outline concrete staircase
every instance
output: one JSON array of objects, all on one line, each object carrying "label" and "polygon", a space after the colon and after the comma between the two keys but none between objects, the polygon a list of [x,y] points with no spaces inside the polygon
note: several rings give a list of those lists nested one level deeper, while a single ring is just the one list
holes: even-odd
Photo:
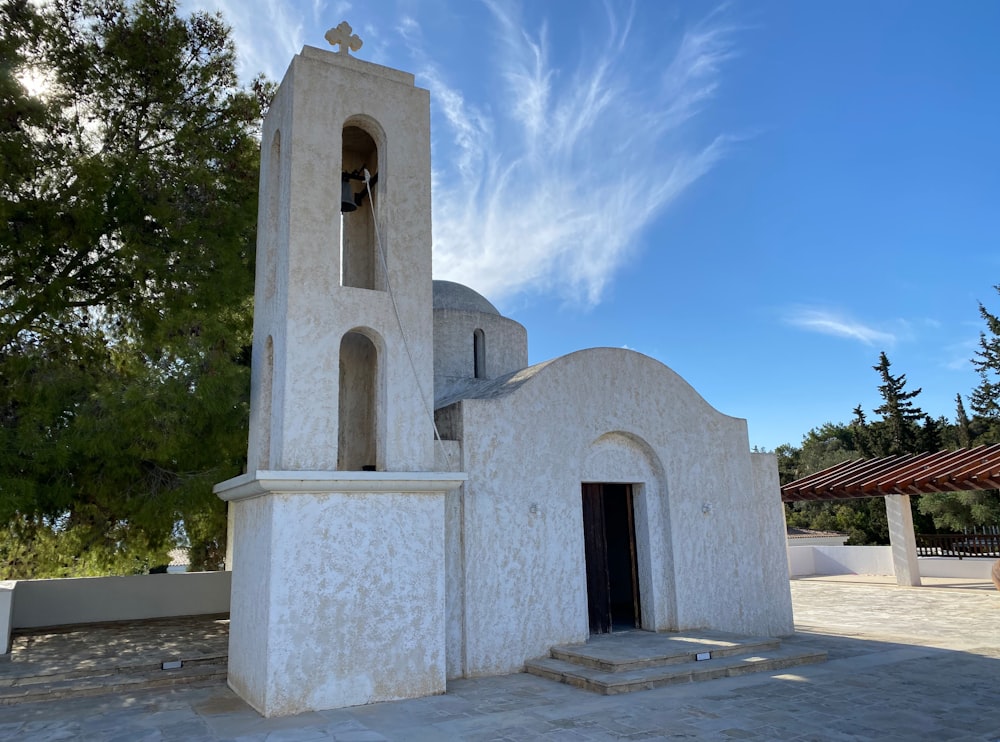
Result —
[{"label": "concrete staircase", "polygon": [[228,655],[228,622],[217,617],[194,617],[60,628],[23,633],[14,638],[10,660],[0,663],[0,706],[56,699],[93,696],[188,684],[221,684],[226,682]]},{"label": "concrete staircase", "polygon": [[675,684],[729,677],[758,672],[773,672],[800,665],[826,661],[826,653],[782,647],[780,638],[744,638],[717,632],[658,633],[639,631],[627,631],[592,636],[586,644],[555,646],[550,651],[550,656],[528,661],[525,672],[606,695],[618,694]]}]

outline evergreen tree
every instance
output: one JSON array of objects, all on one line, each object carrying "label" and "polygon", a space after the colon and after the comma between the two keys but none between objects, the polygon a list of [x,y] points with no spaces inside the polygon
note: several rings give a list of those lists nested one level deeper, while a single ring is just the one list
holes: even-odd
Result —
[{"label": "evergreen tree", "polygon": [[[979,303],[979,314],[986,324],[986,332],[980,332],[978,348],[971,362],[979,377],[979,383],[970,395],[970,405],[974,413],[986,422],[986,429],[983,437],[989,439],[980,441],[990,443],[1000,441],[1000,317],[988,311],[984,305]],[[1000,293],[1000,284],[995,289]]]},{"label": "evergreen tree", "polygon": [[259,127],[262,95],[237,87],[233,44],[220,17],[199,13],[181,19],[173,0],[6,0],[0,7],[0,149],[0,523],[0,575],[5,578],[140,572],[162,562],[178,538],[189,540],[205,566],[219,566],[219,542],[224,543],[224,505],[211,494],[211,484],[240,472],[245,454]]},{"label": "evergreen tree", "polygon": [[956,396],[956,422],[957,442],[959,447],[965,448],[972,445],[972,438],[970,422],[964,406],[961,394],[959,392]]},{"label": "evergreen tree", "polygon": [[921,389],[905,391],[906,377],[904,373],[894,377],[891,373],[891,364],[884,351],[880,355],[878,365],[872,367],[879,373],[882,382],[878,388],[884,403],[873,411],[882,416],[882,424],[884,434],[879,455],[895,455],[916,452],[918,439],[916,422],[924,417],[923,411],[912,402],[921,393]]},{"label": "evergreen tree", "polygon": [[865,413],[859,403],[853,410],[854,418],[851,424],[851,428],[853,435],[856,449],[864,457],[870,457],[874,456],[874,448],[872,431],[868,422]]},{"label": "evergreen tree", "polygon": [[923,423],[920,428],[918,433],[916,445],[919,452],[936,452],[943,449],[944,432],[947,422],[943,417],[935,419],[930,416],[925,414],[923,419]]}]

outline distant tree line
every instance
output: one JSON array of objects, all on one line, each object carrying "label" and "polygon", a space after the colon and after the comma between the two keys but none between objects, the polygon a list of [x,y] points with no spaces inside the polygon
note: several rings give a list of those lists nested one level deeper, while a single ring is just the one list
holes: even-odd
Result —
[{"label": "distant tree line", "polygon": [[[1000,442],[1000,317],[980,302],[979,313],[985,324],[971,362],[980,381],[967,397],[971,418],[961,393],[956,393],[955,421],[928,415],[915,403],[922,389],[907,389],[906,374],[893,375],[888,355],[883,351],[873,369],[879,376],[878,390],[883,403],[872,411],[874,418],[870,420],[859,403],[848,423],[826,423],[809,431],[798,448],[787,443],[775,449],[782,485],[847,460],[954,449]],[[888,544],[888,529],[882,497],[850,500],[797,502],[786,504],[786,518],[789,526],[848,533],[850,544]],[[976,492],[944,492],[911,497],[916,531],[926,533],[960,531],[974,526],[1000,524],[1000,492],[992,490]],[[993,287],[1000,293],[1000,285]]]}]

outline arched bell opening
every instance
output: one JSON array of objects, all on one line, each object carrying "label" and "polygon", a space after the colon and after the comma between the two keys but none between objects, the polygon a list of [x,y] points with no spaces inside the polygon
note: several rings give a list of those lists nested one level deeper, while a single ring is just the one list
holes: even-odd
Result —
[{"label": "arched bell opening", "polygon": [[[378,211],[378,194],[379,152],[375,138],[361,125],[362,121],[351,120],[342,130],[342,153],[340,207],[341,211],[341,285],[369,289],[384,290],[384,284],[378,251],[375,222]],[[367,183],[365,177],[366,170],[368,174]]]},{"label": "arched bell opening", "polygon": [[343,336],[340,346],[339,385],[339,422],[337,468],[343,471],[375,471],[378,464],[377,437],[378,389],[378,350],[374,342],[366,335],[358,331],[350,331]]}]

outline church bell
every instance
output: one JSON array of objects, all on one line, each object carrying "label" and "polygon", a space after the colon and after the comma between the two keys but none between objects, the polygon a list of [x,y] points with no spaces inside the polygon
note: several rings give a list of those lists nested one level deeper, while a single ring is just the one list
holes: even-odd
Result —
[{"label": "church bell", "polygon": [[342,176],[341,212],[344,213],[355,211],[357,206],[350,182],[351,178],[349,174],[345,173]]}]

